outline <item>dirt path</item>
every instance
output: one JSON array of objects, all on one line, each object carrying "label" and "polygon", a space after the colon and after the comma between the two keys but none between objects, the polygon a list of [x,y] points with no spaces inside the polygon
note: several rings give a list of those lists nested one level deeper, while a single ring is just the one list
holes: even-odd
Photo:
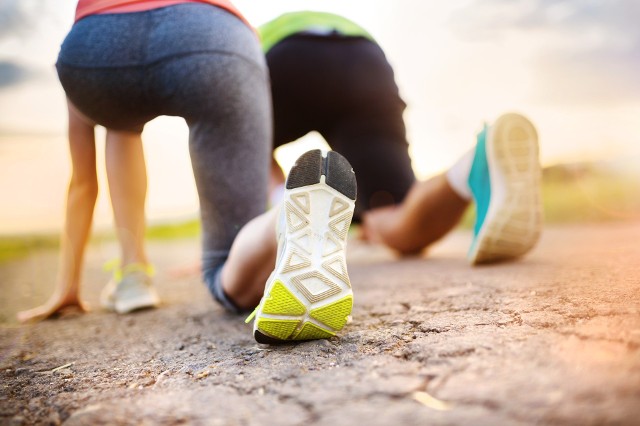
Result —
[{"label": "dirt path", "polygon": [[[274,347],[258,346],[252,339],[249,326],[216,308],[196,277],[175,280],[166,271],[197,257],[197,241],[190,241],[151,245],[151,256],[160,269],[156,280],[166,305],[161,309],[123,317],[99,311],[23,327],[5,323],[0,335],[0,424],[60,423],[74,424],[243,424],[268,425],[311,424],[343,425],[508,424],[638,424],[640,420],[640,224],[549,228],[534,253],[522,262],[471,269],[463,259],[470,234],[454,233],[427,257],[397,261],[384,249],[352,244],[349,251],[350,272],[357,301],[352,322],[333,340]],[[4,320],[44,295],[15,290],[33,288],[52,279],[55,268],[55,253],[44,252],[0,266],[1,309]],[[99,267],[115,249],[107,245],[95,247],[88,258],[86,298],[95,305],[106,274]]]}]

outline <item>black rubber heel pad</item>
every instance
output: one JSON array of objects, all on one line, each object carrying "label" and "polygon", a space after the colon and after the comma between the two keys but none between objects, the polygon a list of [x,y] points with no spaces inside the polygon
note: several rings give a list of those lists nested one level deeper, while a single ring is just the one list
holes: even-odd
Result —
[{"label": "black rubber heel pad", "polygon": [[279,339],[273,338],[262,333],[258,330],[255,330],[254,335],[255,340],[259,343],[264,344],[276,344],[289,343],[291,342],[281,340]]},{"label": "black rubber heel pad", "polygon": [[286,183],[286,188],[291,189],[316,184],[320,182],[323,167],[323,160],[321,150],[311,150],[300,156],[292,168],[288,176]]},{"label": "black rubber heel pad", "polygon": [[345,157],[334,151],[329,151],[326,160],[326,170],[325,174],[326,178],[326,184],[353,200],[356,200],[357,190],[357,184],[355,174],[352,167]]}]

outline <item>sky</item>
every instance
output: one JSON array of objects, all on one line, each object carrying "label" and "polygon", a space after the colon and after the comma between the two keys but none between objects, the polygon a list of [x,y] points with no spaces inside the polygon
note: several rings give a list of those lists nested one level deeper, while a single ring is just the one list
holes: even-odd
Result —
[{"label": "sky", "polygon": [[[405,115],[414,170],[421,179],[444,170],[475,143],[475,135],[485,121],[490,123],[507,110],[526,114],[539,130],[542,161],[546,165],[564,162],[625,159],[621,164],[637,164],[640,159],[640,67],[640,2],[634,0],[455,0],[444,2],[417,0],[272,0],[235,0],[236,5],[254,25],[259,25],[283,13],[295,10],[322,10],[341,14],[361,24],[376,38],[393,66],[401,95],[408,105]],[[0,0],[0,201],[0,234],[8,234],[61,229],[65,193],[70,171],[65,135],[66,113],[64,97],[53,67],[59,46],[72,23],[75,0]],[[197,198],[188,158],[186,125],[178,118],[160,118],[146,126],[144,137],[149,173],[148,218],[152,224],[197,216]],[[277,153],[283,167],[288,168],[300,152],[323,144],[319,135],[313,134]],[[96,217],[97,227],[110,227],[111,217],[102,155],[99,159],[101,191]]]}]

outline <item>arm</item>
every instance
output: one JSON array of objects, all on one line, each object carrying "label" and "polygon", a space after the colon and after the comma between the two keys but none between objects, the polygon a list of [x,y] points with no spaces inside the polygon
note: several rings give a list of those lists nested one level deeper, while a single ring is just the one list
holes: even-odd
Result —
[{"label": "arm", "polygon": [[53,294],[45,304],[26,311],[19,312],[17,316],[20,321],[40,320],[46,318],[68,306],[78,306],[81,310],[85,310],[79,296],[81,271],[85,249],[91,228],[93,213],[98,189],[96,171],[94,124],[84,117],[69,103],[69,144],[72,163],[72,175],[68,190],[64,230],[61,239],[61,253],[59,270]]}]

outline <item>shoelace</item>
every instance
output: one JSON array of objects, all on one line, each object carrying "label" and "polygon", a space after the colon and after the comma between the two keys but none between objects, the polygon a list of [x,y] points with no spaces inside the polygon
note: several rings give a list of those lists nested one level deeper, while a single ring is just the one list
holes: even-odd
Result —
[{"label": "shoelace", "polygon": [[137,262],[135,263],[131,263],[122,268],[120,259],[114,259],[107,261],[103,266],[104,271],[112,271],[115,282],[120,282],[123,278],[129,274],[136,272],[141,272],[145,273],[148,277],[155,275],[155,267],[151,264],[145,264]]},{"label": "shoelace", "polygon": [[260,306],[261,305],[258,305],[249,316],[245,319],[245,323],[249,323],[255,316]]}]

